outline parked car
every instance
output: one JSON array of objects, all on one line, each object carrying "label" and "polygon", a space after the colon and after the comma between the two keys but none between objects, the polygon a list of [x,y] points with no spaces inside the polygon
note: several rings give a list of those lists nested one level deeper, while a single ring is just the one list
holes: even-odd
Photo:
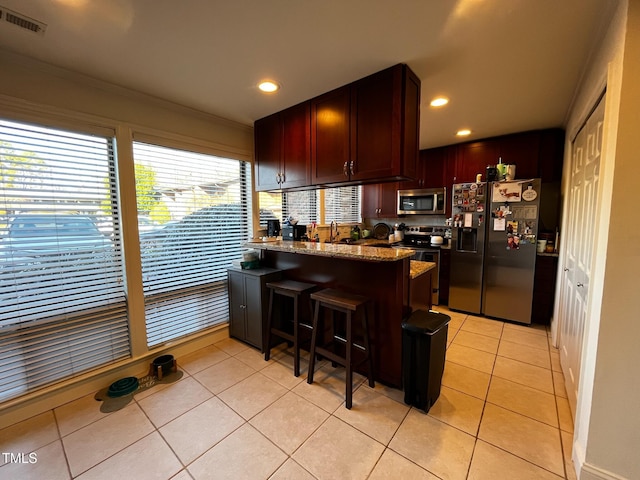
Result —
[{"label": "parked car", "polygon": [[[247,208],[239,204],[223,204],[203,208],[186,216],[179,221],[169,222],[162,227],[151,231],[140,233],[143,276],[147,285],[154,284],[163,289],[177,271],[182,272],[183,278],[190,273],[193,283],[206,283],[224,276],[233,259],[241,258],[243,244],[251,234],[243,225],[242,218],[248,214]],[[261,218],[277,218],[269,210],[260,211]]]},{"label": "parked car", "polygon": [[0,246],[0,261],[4,268],[19,269],[30,267],[51,265],[55,262],[59,263],[61,259],[95,265],[107,261],[111,261],[113,257],[113,244],[110,238],[101,233],[91,217],[86,215],[60,214],[40,214],[27,213],[16,215],[10,219],[5,234],[1,237]]}]

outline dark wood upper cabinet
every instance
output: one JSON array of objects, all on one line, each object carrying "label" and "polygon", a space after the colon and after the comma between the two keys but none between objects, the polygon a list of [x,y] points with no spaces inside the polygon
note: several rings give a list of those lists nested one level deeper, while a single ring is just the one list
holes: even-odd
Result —
[{"label": "dark wood upper cabinet", "polygon": [[256,121],[254,126],[255,144],[255,161],[256,191],[264,191],[289,188],[297,188],[309,185],[310,181],[310,102],[304,102],[290,108]]},{"label": "dark wood upper cabinet", "polygon": [[[312,99],[308,102],[259,120],[255,122],[255,159],[256,191],[266,190],[388,182],[415,178],[419,148],[419,123],[420,79],[405,65],[399,64],[392,67]],[[308,115],[301,112],[302,108],[308,108]],[[309,118],[308,126],[302,119]]]},{"label": "dark wood upper cabinet", "polygon": [[481,173],[484,182],[486,179],[486,169],[487,165],[496,165],[500,156],[500,144],[495,140],[485,140],[458,145],[455,163],[455,171],[448,174],[454,173],[451,179],[451,183],[460,183],[475,182],[477,174]]},{"label": "dark wood upper cabinet", "polygon": [[362,191],[362,214],[364,218],[397,218],[397,190],[400,188],[401,182],[390,182],[392,183],[368,184],[363,186]]},{"label": "dark wood upper cabinet", "polygon": [[345,86],[322,95],[311,100],[311,180],[313,184],[334,184],[350,180],[349,171],[349,162],[351,161],[350,144],[351,106],[350,86]]},{"label": "dark wood upper cabinet", "polygon": [[[486,166],[497,164],[501,157],[503,164],[516,164],[516,178],[521,179],[541,177],[544,190],[543,203],[554,203],[549,206],[545,205],[544,210],[554,211],[559,209],[559,202],[552,194],[557,190],[559,196],[559,185],[561,180],[564,150],[565,132],[561,129],[545,129],[506,135],[488,139],[423,150],[420,153],[420,166],[423,170],[418,173],[418,179],[412,183],[403,182],[401,188],[412,188],[421,178],[423,187],[447,187],[447,200],[446,217],[451,215],[451,186],[456,183],[475,182],[477,173],[482,173],[482,180],[486,181]],[[557,221],[558,213],[548,222],[553,229]]]}]

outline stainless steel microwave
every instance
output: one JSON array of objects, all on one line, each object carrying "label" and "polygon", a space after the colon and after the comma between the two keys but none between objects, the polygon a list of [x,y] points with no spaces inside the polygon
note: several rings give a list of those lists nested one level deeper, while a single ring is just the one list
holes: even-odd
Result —
[{"label": "stainless steel microwave", "polygon": [[397,215],[403,215],[415,214],[424,215],[433,214],[444,215],[446,202],[446,188],[442,188],[422,189],[398,190],[397,197]]}]

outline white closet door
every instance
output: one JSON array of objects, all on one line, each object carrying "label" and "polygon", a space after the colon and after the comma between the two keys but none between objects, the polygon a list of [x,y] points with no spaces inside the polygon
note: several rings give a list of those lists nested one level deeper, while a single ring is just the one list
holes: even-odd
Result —
[{"label": "white closet door", "polygon": [[574,418],[575,416],[586,310],[590,282],[595,234],[595,214],[598,198],[599,168],[601,153],[605,100],[604,95],[599,103],[574,141],[572,147],[572,157],[568,216],[565,226],[566,237],[563,273],[561,279],[561,302],[559,310],[560,334],[559,340],[561,364],[565,379],[565,386]]}]

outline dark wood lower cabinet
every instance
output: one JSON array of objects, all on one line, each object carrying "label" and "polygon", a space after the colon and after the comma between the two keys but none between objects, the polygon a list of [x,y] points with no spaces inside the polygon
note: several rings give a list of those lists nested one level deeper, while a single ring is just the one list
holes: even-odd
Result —
[{"label": "dark wood lower cabinet", "polygon": [[439,277],[439,305],[448,305],[449,294],[450,274],[451,253],[450,249],[441,248],[440,252]]},{"label": "dark wood lower cabinet", "polygon": [[532,308],[532,323],[549,325],[553,314],[554,302],[556,283],[556,276],[558,264],[558,255],[542,255],[538,254],[536,258],[536,263],[534,281],[534,286]]},{"label": "dark wood lower cabinet", "polygon": [[228,286],[230,317],[229,330],[230,336],[245,342],[263,351],[263,327],[266,323],[268,310],[268,294],[266,283],[280,279],[283,273],[279,270],[270,268],[263,268],[247,270],[231,267],[228,271]]}]

